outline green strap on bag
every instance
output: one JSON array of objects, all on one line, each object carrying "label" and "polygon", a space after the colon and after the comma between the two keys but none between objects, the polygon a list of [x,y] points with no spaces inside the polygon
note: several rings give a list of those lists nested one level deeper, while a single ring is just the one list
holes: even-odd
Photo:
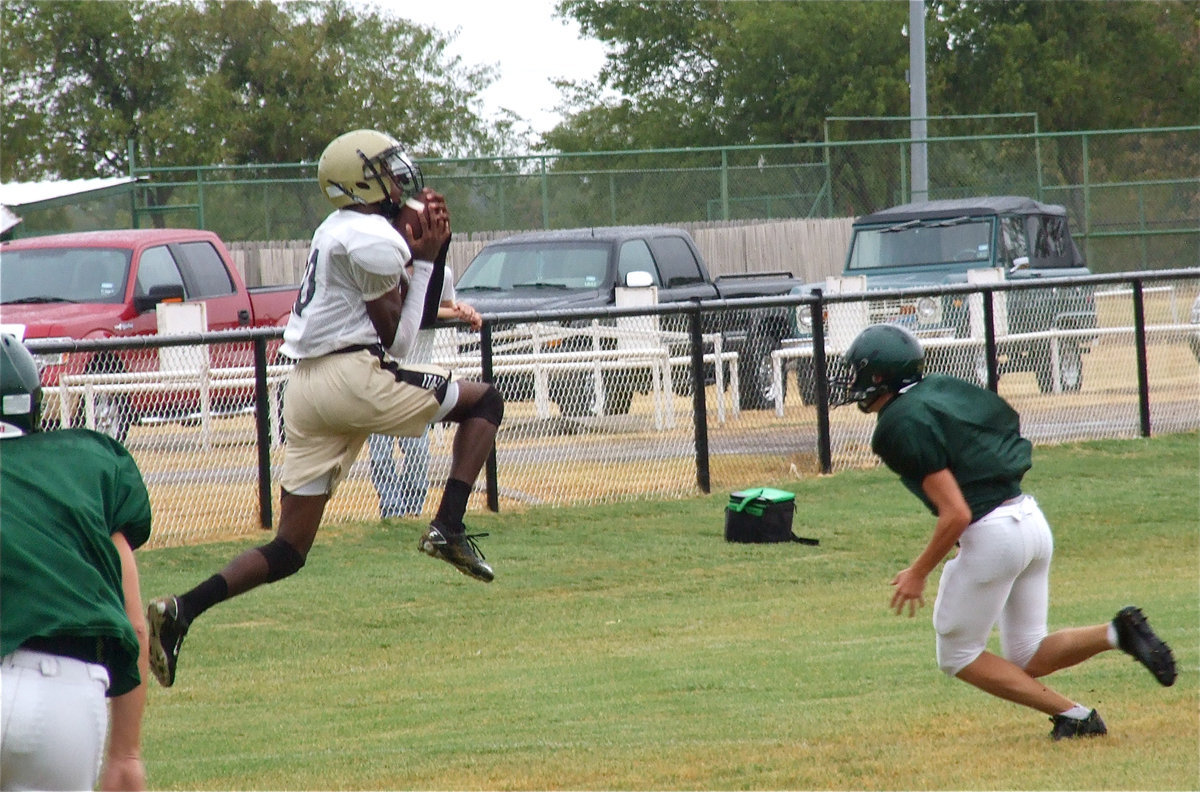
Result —
[{"label": "green strap on bag", "polygon": [[795,497],[794,493],[782,490],[766,487],[761,487],[731,493],[728,506],[730,510],[739,513],[746,513],[754,516],[761,517],[768,506],[772,504],[780,504],[794,501]]}]

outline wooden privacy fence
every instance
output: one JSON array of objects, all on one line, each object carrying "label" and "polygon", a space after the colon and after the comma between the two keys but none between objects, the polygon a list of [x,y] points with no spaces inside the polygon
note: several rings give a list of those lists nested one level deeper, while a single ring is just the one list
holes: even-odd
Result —
[{"label": "wooden privacy fence", "polygon": [[[691,233],[713,277],[732,274],[787,271],[803,282],[812,282],[842,271],[851,233],[852,218],[800,219],[745,223],[678,223]],[[299,283],[306,267],[309,243],[306,239],[256,242],[233,242],[229,246],[236,267],[249,287]],[[454,235],[448,254],[448,262],[457,278],[487,242],[519,233],[512,231]]]}]

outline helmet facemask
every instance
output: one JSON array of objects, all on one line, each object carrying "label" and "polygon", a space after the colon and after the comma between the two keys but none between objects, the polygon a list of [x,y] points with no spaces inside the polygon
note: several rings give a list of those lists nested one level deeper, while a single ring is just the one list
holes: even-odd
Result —
[{"label": "helmet facemask", "polygon": [[830,406],[835,407],[855,402],[861,411],[868,412],[880,397],[889,393],[899,393],[905,388],[922,380],[924,372],[924,355],[919,342],[909,331],[896,324],[872,325],[862,331],[849,346],[839,364],[839,369],[830,379]]},{"label": "helmet facemask", "polygon": [[866,360],[851,362],[844,359],[838,363],[838,370],[830,379],[830,406],[834,408],[856,402],[862,412],[869,412],[870,406],[877,398],[891,389],[884,383],[877,381],[869,372],[870,362]]},{"label": "helmet facemask", "polygon": [[[363,163],[364,178],[374,179],[385,197],[380,203],[384,215],[391,221],[397,217],[403,204],[404,199],[416,197],[424,187],[423,176],[420,169],[398,145],[385,151],[373,158],[369,157],[360,150],[356,151]],[[394,201],[388,182],[394,184],[401,194],[401,202]]]}]

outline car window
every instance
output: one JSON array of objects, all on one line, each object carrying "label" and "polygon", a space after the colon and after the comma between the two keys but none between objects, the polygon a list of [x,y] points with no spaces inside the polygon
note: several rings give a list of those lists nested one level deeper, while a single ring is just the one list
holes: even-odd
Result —
[{"label": "car window", "polygon": [[6,250],[0,258],[0,302],[50,302],[61,301],[85,303],[119,303],[124,301],[130,250],[90,248],[59,248],[24,250]]},{"label": "car window", "polygon": [[991,257],[992,223],[991,218],[955,218],[957,219],[900,221],[889,226],[869,227],[855,229],[846,269],[857,270],[876,268],[948,264],[954,262],[977,266],[986,266]]},{"label": "car window", "polygon": [[178,286],[183,288],[184,284],[178,268],[172,255],[166,246],[158,246],[147,249],[141,254],[136,285],[136,296],[145,297],[149,295],[151,288],[158,286]]},{"label": "car window", "polygon": [[509,290],[516,288],[553,287],[560,288],[596,288],[605,282],[608,266],[608,247],[605,243],[545,242],[533,242],[521,245],[506,245],[491,249],[486,248],[471,262],[458,280],[456,290]]},{"label": "car window", "polygon": [[1073,255],[1073,244],[1070,240],[1066,217],[1047,215],[1029,217],[1029,236],[1033,243],[1032,258],[1036,267],[1065,267],[1074,266],[1076,262]]},{"label": "car window", "polygon": [[675,236],[666,236],[652,238],[649,244],[660,269],[661,277],[667,287],[672,287],[694,283],[703,283],[704,279],[698,262],[691,248],[683,238]]},{"label": "car window", "polygon": [[177,256],[187,290],[189,299],[227,296],[237,291],[228,270],[220,255],[211,243],[205,241],[184,243],[170,246]]},{"label": "car window", "polygon": [[1001,218],[1000,226],[1001,236],[1001,257],[998,263],[1008,268],[1012,268],[1015,258],[1029,256],[1028,243],[1025,226],[1020,217],[1008,216]]},{"label": "car window", "polygon": [[618,266],[618,285],[625,285],[628,274],[635,271],[644,271],[650,274],[653,285],[662,286],[659,274],[649,247],[644,240],[638,239],[628,241],[622,244],[619,255]]}]

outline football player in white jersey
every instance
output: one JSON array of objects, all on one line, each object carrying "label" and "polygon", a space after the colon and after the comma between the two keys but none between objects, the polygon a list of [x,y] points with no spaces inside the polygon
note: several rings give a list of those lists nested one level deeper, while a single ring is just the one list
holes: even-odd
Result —
[{"label": "football player in white jersey", "polygon": [[328,501],[371,433],[419,437],[432,422],[457,422],[449,476],[435,518],[420,539],[419,550],[454,565],[461,573],[489,583],[494,575],[462,521],[472,487],[492,449],[505,406],[499,392],[489,383],[456,379],[450,371],[432,365],[405,363],[420,328],[436,317],[450,235],[449,214],[443,197],[424,187],[420,171],[394,138],[374,130],[358,130],[341,135],[329,144],[318,163],[319,186],[335,208],[313,235],[307,270],[284,335],[282,353],[297,361],[288,383],[284,409],[286,447],[281,476],[281,515],[274,540],[238,555],[225,568],[182,595],[157,598],[148,606],[152,671],[165,687],[173,684],[181,642],[195,618],[219,602],[296,573],[305,563]]}]

